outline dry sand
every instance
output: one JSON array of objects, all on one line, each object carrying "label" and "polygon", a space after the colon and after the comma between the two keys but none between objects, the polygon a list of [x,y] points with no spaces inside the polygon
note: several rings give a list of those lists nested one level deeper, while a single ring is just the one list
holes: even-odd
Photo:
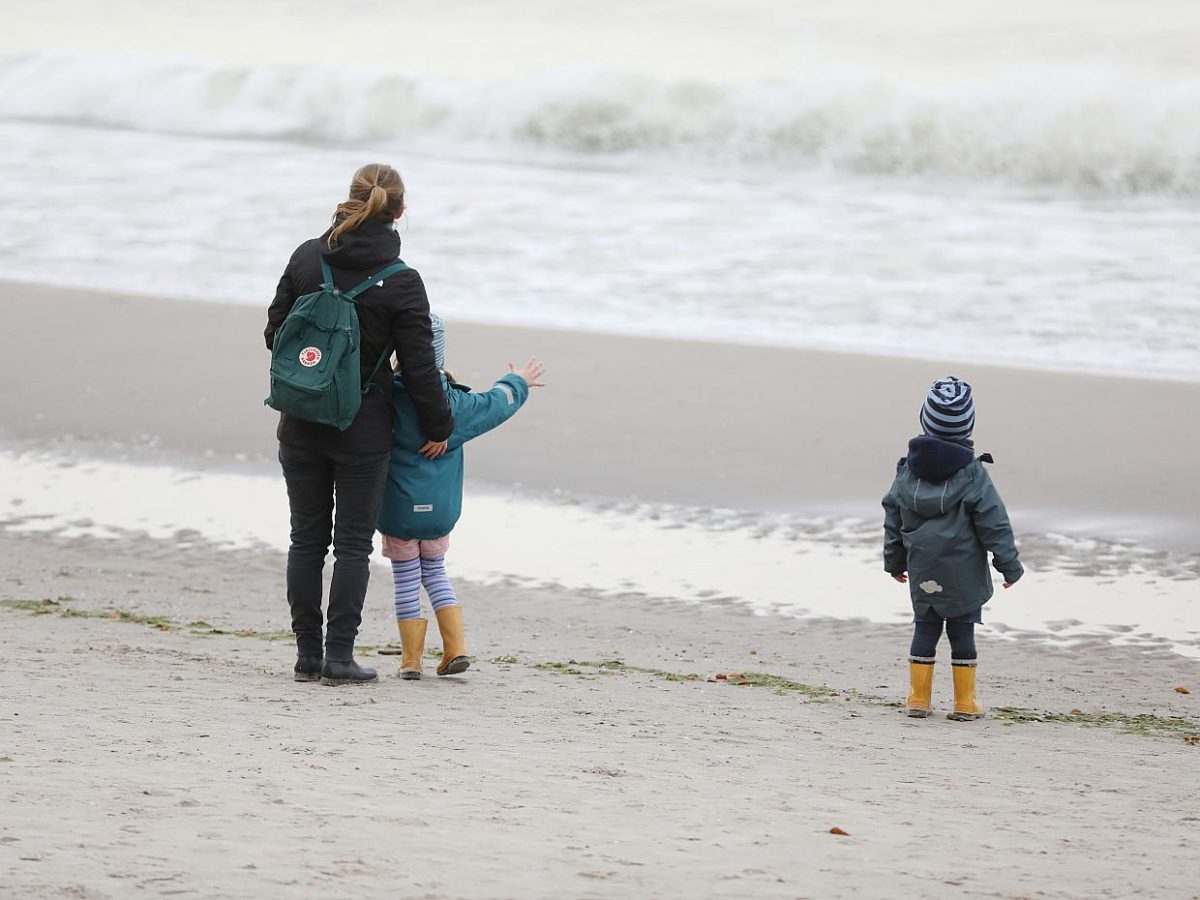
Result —
[{"label": "dry sand", "polygon": [[[909,721],[894,706],[905,694],[908,627],[750,615],[737,605],[687,605],[542,587],[459,584],[477,664],[465,677],[336,689],[292,682],[282,558],[276,551],[231,551],[131,535],[109,540],[0,532],[0,897],[407,897],[1200,897],[1200,746],[1200,661],[1093,639],[1065,647],[981,638],[981,697],[1000,708],[985,722]],[[532,351],[551,362],[552,384],[519,429],[499,432],[471,455],[472,474],[527,490],[871,516],[913,423],[922,386],[942,370],[911,361],[452,324],[451,356],[464,380],[480,382]],[[7,285],[3,290],[0,445],[200,467],[274,470],[271,414],[261,408],[265,363],[259,309],[145,300]],[[997,454],[996,476],[1020,526],[1147,537],[1154,544],[1197,549],[1197,480],[1188,476],[1200,386],[984,369],[960,372],[980,393],[980,446]],[[371,651],[393,639],[388,581],[375,574],[362,633],[363,659],[389,677],[397,661]],[[939,666],[935,701],[949,707],[949,671]],[[717,673],[743,673],[749,687],[702,680]]]},{"label": "dry sand", "polygon": [[[1054,722],[908,720],[886,702],[903,697],[906,629],[840,622],[791,623],[721,607],[697,608],[529,589],[460,586],[477,664],[465,677],[336,689],[290,681],[291,645],[268,636],[286,626],[279,554],[192,550],[134,538],[107,542],[3,534],[0,680],[0,895],[15,897],[311,897],[316,895],[423,897],[1197,897],[1199,752],[1183,735],[1199,731],[1200,664],[1168,653],[1144,654],[1099,644],[1068,651],[985,641],[980,679],[984,698],[1044,712],[1113,711],[1159,716],[1161,737]],[[673,680],[676,675],[763,672],[834,690],[827,697],[793,689]],[[373,580],[362,641],[381,645],[392,637],[386,578]],[[162,618],[149,624],[83,616],[107,610]],[[35,616],[10,601],[71,597]],[[948,671],[941,667],[935,699],[944,711],[950,700]],[[211,635],[194,621],[266,636]],[[609,675],[586,663],[615,658],[627,664]],[[363,656],[390,676],[396,657]]]}]

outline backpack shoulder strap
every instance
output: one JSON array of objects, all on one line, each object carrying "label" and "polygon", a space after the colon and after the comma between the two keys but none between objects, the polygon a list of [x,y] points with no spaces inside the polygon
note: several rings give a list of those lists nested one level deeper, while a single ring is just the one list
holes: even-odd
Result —
[{"label": "backpack shoulder strap", "polygon": [[342,296],[351,301],[355,300],[359,294],[382,280],[408,268],[406,264],[398,261],[370,277],[350,291],[343,292]]},{"label": "backpack shoulder strap", "polygon": [[319,258],[323,281],[321,286],[331,292],[336,291],[331,269],[322,254]]}]

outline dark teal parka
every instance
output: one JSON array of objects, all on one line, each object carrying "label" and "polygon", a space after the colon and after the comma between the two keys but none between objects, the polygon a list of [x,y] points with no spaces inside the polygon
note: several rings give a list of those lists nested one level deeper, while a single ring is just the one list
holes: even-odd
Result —
[{"label": "dark teal parka", "polygon": [[979,610],[994,594],[987,558],[990,551],[994,568],[1010,583],[1024,575],[1007,510],[982,462],[968,447],[926,436],[911,440],[908,456],[899,461],[894,482],[884,499],[884,568],[892,576],[907,572],[913,609],[919,616],[931,608],[946,619]]},{"label": "dark teal parka", "polygon": [[463,444],[505,422],[520,409],[528,397],[529,385],[517,374],[502,376],[489,391],[474,394],[466,386],[450,383],[443,377],[443,386],[454,423],[446,454],[435,460],[429,460],[417,452],[426,442],[413,402],[399,377],[394,380],[393,444],[384,496],[377,527],[381,533],[407,540],[432,540],[450,533],[461,515],[464,473]]}]

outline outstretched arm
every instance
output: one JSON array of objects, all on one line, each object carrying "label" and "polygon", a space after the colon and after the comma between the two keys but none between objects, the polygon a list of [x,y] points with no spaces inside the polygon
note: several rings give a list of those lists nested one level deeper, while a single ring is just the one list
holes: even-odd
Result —
[{"label": "outstretched arm", "polygon": [[544,386],[540,380],[546,369],[537,359],[530,359],[520,371],[510,364],[510,373],[500,378],[489,391],[477,393],[452,392],[450,400],[454,415],[455,427],[449,441],[450,450],[497,427],[515,414],[527,400],[530,388]]}]

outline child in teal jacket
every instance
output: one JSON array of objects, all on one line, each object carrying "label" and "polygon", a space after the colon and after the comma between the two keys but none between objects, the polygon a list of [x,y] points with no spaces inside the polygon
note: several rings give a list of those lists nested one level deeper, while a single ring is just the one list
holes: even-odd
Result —
[{"label": "child in teal jacket", "polygon": [[455,424],[444,455],[431,461],[419,452],[426,442],[414,405],[398,374],[394,380],[394,437],[378,528],[383,536],[383,555],[392,561],[395,592],[395,612],[402,645],[401,679],[420,679],[427,620],[420,618],[420,591],[423,585],[436,615],[443,644],[443,652],[437,675],[460,674],[471,665],[463,635],[461,608],[443,565],[450,534],[461,513],[464,471],[463,444],[509,420],[527,400],[530,387],[540,387],[545,367],[532,357],[519,372],[513,366],[488,392],[476,393],[454,381],[444,370],[445,342],[444,326],[439,316],[431,315],[436,366],[443,371],[443,385]]}]

